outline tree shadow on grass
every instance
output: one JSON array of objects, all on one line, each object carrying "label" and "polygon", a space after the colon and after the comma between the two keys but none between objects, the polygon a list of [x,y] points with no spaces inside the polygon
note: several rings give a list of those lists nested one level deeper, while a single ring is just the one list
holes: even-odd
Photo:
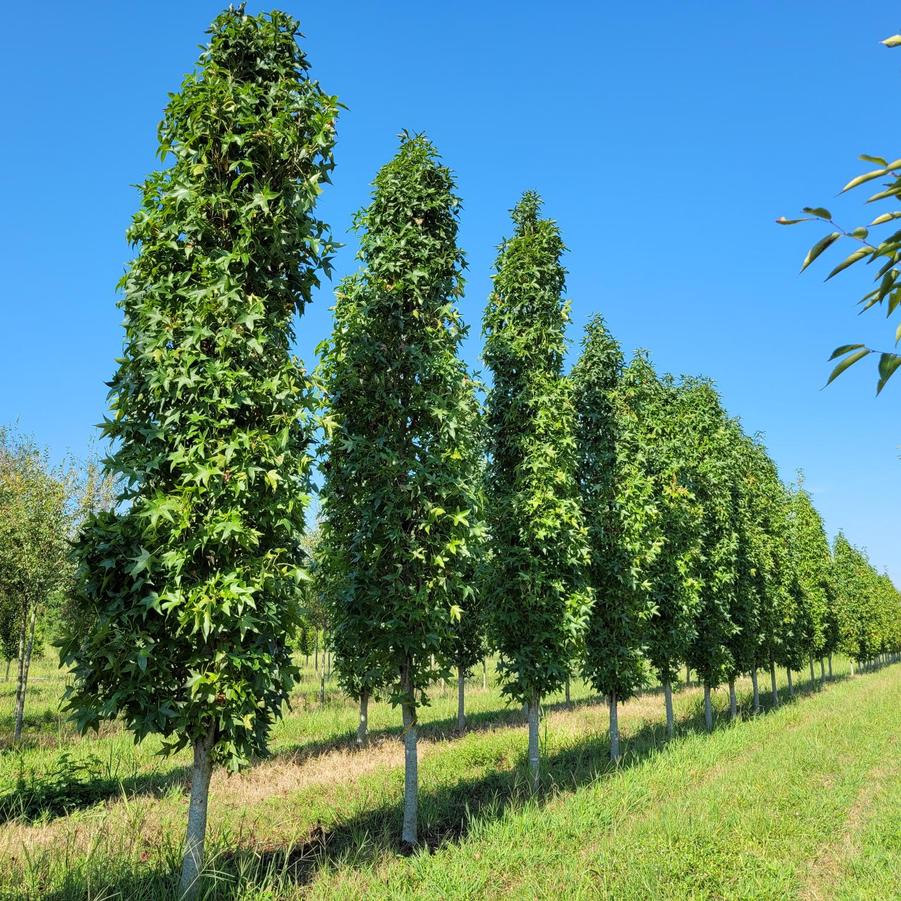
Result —
[{"label": "tree shadow on grass", "polygon": [[[452,843],[464,840],[475,822],[500,818],[533,803],[543,804],[564,792],[614,776],[617,772],[639,765],[686,735],[705,733],[703,703],[700,695],[677,720],[675,739],[667,739],[664,721],[646,722],[623,743],[624,757],[616,766],[609,761],[609,742],[605,733],[588,734],[570,746],[545,756],[542,761],[542,790],[537,797],[530,792],[525,763],[525,733],[523,729],[523,754],[516,766],[420,792],[420,849],[415,853],[430,853]],[[248,895],[248,890],[292,894],[313,883],[321,869],[338,866],[368,868],[383,857],[410,853],[398,843],[402,812],[402,798],[379,805],[326,827],[318,822],[303,840],[286,846],[260,846],[240,838],[213,836],[209,841],[206,875],[200,897],[211,901]],[[158,864],[146,870],[109,870],[104,896],[140,899],[176,897],[177,868],[166,871]],[[470,732],[522,725],[521,713],[514,708],[473,714]],[[72,872],[61,890],[44,896],[55,901],[84,896],[86,873]],[[296,746],[290,753],[311,757],[353,742],[352,734],[342,739]],[[447,718],[424,726],[422,735],[458,737],[454,718]],[[780,707],[819,690],[808,682],[796,685],[793,699],[784,685],[779,690]],[[728,702],[721,691],[715,699],[715,729],[729,725]],[[739,719],[753,719],[751,691],[739,692]],[[761,716],[773,708],[770,691],[760,693]],[[400,730],[382,730],[378,735],[396,740]],[[597,702],[587,698],[573,706],[588,706]],[[843,681],[847,676],[836,676],[826,683]],[[545,709],[564,708],[563,701]]]},{"label": "tree shadow on grass", "polygon": [[30,823],[66,815],[114,797],[130,797],[140,794],[163,794],[175,786],[186,789],[190,770],[188,766],[179,766],[164,770],[142,772],[135,768],[127,775],[121,775],[115,765],[94,755],[74,757],[67,751],[62,753],[49,770],[28,767],[20,756],[18,771],[8,790],[0,794],[0,824],[15,819]]}]

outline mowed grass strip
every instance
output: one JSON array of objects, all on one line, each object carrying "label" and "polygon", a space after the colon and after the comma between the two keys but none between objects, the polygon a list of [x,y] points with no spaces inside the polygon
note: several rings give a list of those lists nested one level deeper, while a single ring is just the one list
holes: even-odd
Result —
[{"label": "mowed grass strip", "polygon": [[[881,771],[901,726],[901,666],[839,681],[767,715],[729,727],[722,712],[726,694],[718,696],[720,728],[710,737],[700,733],[700,692],[691,688],[676,696],[682,734],[671,744],[664,741],[661,696],[650,691],[624,706],[621,721],[626,744],[626,764],[613,770],[607,761],[606,706],[590,700],[582,686],[574,686],[575,708],[550,707],[543,731],[547,789],[539,804],[530,798],[524,779],[525,728],[518,710],[505,708],[496,690],[470,686],[472,729],[459,737],[453,732],[453,692],[436,690],[434,707],[424,712],[421,777],[423,831],[430,849],[408,859],[397,854],[403,776],[396,714],[384,705],[374,705],[374,746],[361,752],[352,750],[355,707],[340,700],[321,708],[304,697],[277,731],[274,756],[239,776],[213,778],[209,898],[386,897],[573,897],[654,898],[819,897],[893,897],[863,892],[874,876],[858,866],[865,855],[887,886],[895,860],[885,850],[893,823],[884,799],[897,798],[897,774]],[[28,766],[48,767],[59,754],[92,750],[128,777],[119,791],[68,815],[13,819],[2,825],[0,891],[2,897],[97,898],[169,898],[182,835],[185,785],[182,756],[163,762],[119,732],[92,742],[61,733],[53,743],[44,737],[20,755]],[[4,755],[0,765],[11,778],[12,757]],[[839,852],[842,866],[824,867]],[[868,784],[880,784],[869,804]],[[748,708],[748,685],[743,683],[743,706]]]},{"label": "mowed grass strip", "polygon": [[[894,762],[901,725],[901,667],[895,667],[830,686],[827,690],[761,718],[718,731],[710,737],[692,734],[640,763],[540,804],[529,803],[519,810],[473,821],[464,840],[407,860],[385,860],[366,873],[339,865],[321,873],[311,889],[314,897],[528,897],[645,899],[650,898],[792,898],[810,896],[819,877],[817,861],[841,846],[846,854],[837,872],[830,871],[816,891],[823,897],[898,898],[899,776]],[[861,808],[873,807],[861,832]],[[845,841],[847,831],[861,834]]]}]

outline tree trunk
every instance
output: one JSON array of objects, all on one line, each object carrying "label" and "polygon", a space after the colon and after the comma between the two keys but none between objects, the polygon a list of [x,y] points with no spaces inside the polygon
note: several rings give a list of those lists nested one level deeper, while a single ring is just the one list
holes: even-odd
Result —
[{"label": "tree trunk", "polygon": [[704,708],[706,731],[711,732],[713,728],[713,724],[711,698],[711,689],[709,684],[705,683],[704,686]]},{"label": "tree trunk", "polygon": [[6,662],[5,681],[9,681],[9,675],[11,663],[11,658],[7,658]]},{"label": "tree trunk", "polygon": [[487,661],[483,659],[482,664],[482,687],[483,691],[487,691]]},{"label": "tree trunk", "polygon": [[691,673],[690,668],[688,664],[686,664],[685,673],[686,671],[685,682],[686,687],[691,685]]},{"label": "tree trunk", "polygon": [[820,667],[820,681],[824,682],[826,678],[825,669],[825,663],[824,658],[821,657],[819,661]]},{"label": "tree trunk", "polygon": [[20,646],[24,645],[20,658],[16,698],[14,742],[18,743],[21,738],[24,722],[24,711],[26,690],[35,635],[37,608],[37,604],[31,604],[28,621],[28,639],[26,645],[24,632],[25,624],[25,619],[23,614],[22,632],[20,630]]},{"label": "tree trunk", "polygon": [[565,683],[565,704],[567,709],[571,708],[571,698],[570,683],[570,679],[568,676]]},{"label": "tree trunk", "polygon": [[[418,844],[418,759],[416,711],[414,704],[407,700],[402,703],[402,712],[404,733],[405,765],[403,826],[402,831],[402,843],[413,847]],[[412,696],[412,687],[407,676],[404,687],[406,693]]]},{"label": "tree trunk", "polygon": [[458,701],[457,722],[457,728],[461,733],[465,728],[466,723],[465,716],[465,672],[462,667],[458,667],[457,688]]},{"label": "tree trunk", "polygon": [[212,772],[212,759],[210,753],[215,741],[215,724],[209,727],[206,736],[194,741],[194,759],[185,843],[179,893],[180,899],[193,899],[198,896],[200,885],[200,877],[204,860],[204,851],[210,781]]},{"label": "tree trunk", "polygon": [[852,657],[850,660],[850,674],[853,678],[854,674],[854,661]]},{"label": "tree trunk", "polygon": [[760,702],[758,680],[758,671],[756,665],[751,669],[751,673],[753,702],[753,710],[754,714],[758,714],[760,711]]},{"label": "tree trunk", "polygon": [[771,657],[770,664],[771,690],[772,703],[775,708],[779,705],[779,700],[777,686],[775,661]]},{"label": "tree trunk", "polygon": [[730,715],[731,720],[735,720],[737,717],[737,700],[734,677],[729,680]]},{"label": "tree trunk", "polygon": [[786,669],[787,674],[788,692],[790,698],[794,698],[794,692],[793,685],[792,672],[790,668]]},{"label": "tree trunk", "polygon": [[812,655],[809,658],[809,668],[811,683],[814,689],[818,688],[816,680],[814,665],[814,659]]},{"label": "tree trunk", "polygon": [[672,688],[671,683],[668,678],[663,684],[666,718],[666,733],[668,738],[672,738],[674,734],[674,721],[672,695]]},{"label": "tree trunk", "polygon": [[319,641],[318,630],[317,632],[314,644],[314,670],[318,675],[319,669]]},{"label": "tree trunk", "polygon": [[319,699],[320,705],[325,705],[325,684],[326,678],[324,672],[320,678],[320,686]]},{"label": "tree trunk", "polygon": [[616,692],[611,692],[609,699],[609,725],[610,747],[610,760],[618,764],[620,757],[618,718],[618,702]]},{"label": "tree trunk", "polygon": [[360,702],[359,721],[356,736],[356,744],[357,748],[362,748],[368,744],[368,713],[369,693],[368,689],[363,689],[360,695]]},{"label": "tree trunk", "polygon": [[540,697],[537,692],[533,692],[532,697],[528,705],[528,760],[533,792],[537,793],[540,787],[540,766],[539,745]]},{"label": "tree trunk", "polygon": [[828,674],[830,681],[833,677],[833,661],[832,652],[828,656]]}]

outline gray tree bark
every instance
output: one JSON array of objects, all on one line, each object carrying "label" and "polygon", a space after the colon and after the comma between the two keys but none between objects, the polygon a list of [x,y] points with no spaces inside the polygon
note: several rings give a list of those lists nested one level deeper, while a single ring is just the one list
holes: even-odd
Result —
[{"label": "gray tree bark", "polygon": [[711,689],[709,685],[705,683],[704,688],[704,702],[705,724],[707,732],[711,732],[713,728],[711,697]]},{"label": "gray tree bark", "polygon": [[210,782],[212,773],[212,762],[211,753],[215,740],[215,726],[213,723],[202,738],[194,741],[194,758],[183,861],[179,890],[179,897],[185,901],[196,898],[200,888],[200,878],[204,860],[204,852]]},{"label": "gray tree bark", "polygon": [[533,792],[537,793],[540,787],[540,763],[539,740],[540,704],[540,697],[536,691],[528,704],[528,760]]},{"label": "gray tree bark", "polygon": [[674,734],[674,720],[672,696],[672,687],[668,678],[663,684],[666,718],[666,733],[668,738],[672,738]]},{"label": "gray tree bark", "polygon": [[820,667],[820,682],[824,682],[826,678],[825,669],[825,660],[821,657],[819,661]]},{"label": "gray tree bark", "polygon": [[774,660],[770,659],[770,666],[771,692],[772,702],[774,707],[778,706],[779,702],[776,674],[776,668]]},{"label": "gray tree bark", "polygon": [[359,720],[355,743],[358,748],[362,748],[368,744],[368,715],[369,691],[365,689],[360,694],[360,700]]},{"label": "gray tree bark", "polygon": [[792,672],[790,668],[786,669],[787,674],[788,692],[790,698],[794,698],[794,694]]},{"label": "gray tree bark", "polygon": [[25,697],[35,634],[37,609],[37,604],[31,604],[28,616],[28,632],[27,645],[25,641],[25,619],[24,614],[20,634],[20,658],[18,670],[15,715],[15,725],[14,740],[17,744],[21,739],[24,723],[24,717]]},{"label": "gray tree bark", "polygon": [[828,674],[830,679],[834,678],[833,677],[833,662],[832,655],[831,652],[828,656]]},{"label": "gray tree bark", "polygon": [[[413,847],[418,843],[418,758],[416,716],[415,706],[407,700],[402,705],[402,712],[404,732],[405,766],[404,793],[404,808],[402,834],[402,842]],[[408,692],[412,693],[411,689],[407,687]]]},{"label": "gray tree bark", "polygon": [[319,699],[320,705],[325,705],[325,686],[326,678],[324,672],[320,677],[320,684]]},{"label": "gray tree bark", "polygon": [[466,723],[465,714],[465,673],[463,667],[458,667],[457,686],[458,692],[457,729],[462,732],[465,728]]},{"label": "gray tree bark", "polygon": [[760,702],[758,680],[758,671],[756,666],[751,669],[751,673],[753,702],[753,710],[754,714],[758,714],[760,711]]},{"label": "gray tree bark", "polygon": [[735,720],[737,717],[737,700],[734,677],[729,680],[730,715],[731,720]]},{"label": "gray tree bark", "polygon": [[618,720],[618,702],[616,692],[611,692],[609,699],[609,726],[610,748],[610,758],[612,762],[618,763],[620,759],[620,750]]}]

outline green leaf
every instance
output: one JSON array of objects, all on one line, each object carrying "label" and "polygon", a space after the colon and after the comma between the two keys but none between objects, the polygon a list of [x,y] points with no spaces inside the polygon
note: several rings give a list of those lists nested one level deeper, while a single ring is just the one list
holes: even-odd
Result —
[{"label": "green leaf", "polygon": [[821,219],[828,220],[832,220],[832,215],[829,210],[822,208],[816,208],[806,207],[802,209],[804,212]]},{"label": "green leaf", "polygon": [[884,46],[891,48],[901,45],[901,34],[895,34],[881,41]]},{"label": "green leaf", "polygon": [[829,359],[831,361],[850,352],[864,347],[866,345],[860,344],[851,344],[849,345],[843,345],[835,349]]},{"label": "green leaf", "polygon": [[799,222],[811,221],[810,217],[806,217],[794,219],[787,219],[784,215],[775,220],[777,224],[784,225],[791,225],[801,223]]},{"label": "green leaf", "polygon": [[812,247],[805,258],[801,269],[802,273],[809,265],[841,236],[841,232],[833,232],[823,238]]},{"label": "green leaf", "polygon": [[886,384],[901,364],[901,355],[892,353],[882,353],[879,361],[878,368],[880,376],[877,387],[877,396],[882,390]]},{"label": "green leaf", "polygon": [[866,154],[862,154],[858,157],[863,161],[870,162],[884,167],[888,167],[888,161],[881,157]]},{"label": "green leaf", "polygon": [[886,175],[889,170],[886,168],[880,168],[856,177],[849,182],[842,188],[840,193],[846,192],[860,185],[879,177]]},{"label": "green leaf", "polygon": [[829,274],[826,279],[827,281],[845,269],[862,259],[871,255],[872,251],[870,248],[860,248],[852,253],[843,261],[836,266]]},{"label": "green leaf", "polygon": [[829,377],[826,384],[829,384],[851,366],[871,353],[869,349],[864,348],[851,354],[843,360],[834,368]]}]

